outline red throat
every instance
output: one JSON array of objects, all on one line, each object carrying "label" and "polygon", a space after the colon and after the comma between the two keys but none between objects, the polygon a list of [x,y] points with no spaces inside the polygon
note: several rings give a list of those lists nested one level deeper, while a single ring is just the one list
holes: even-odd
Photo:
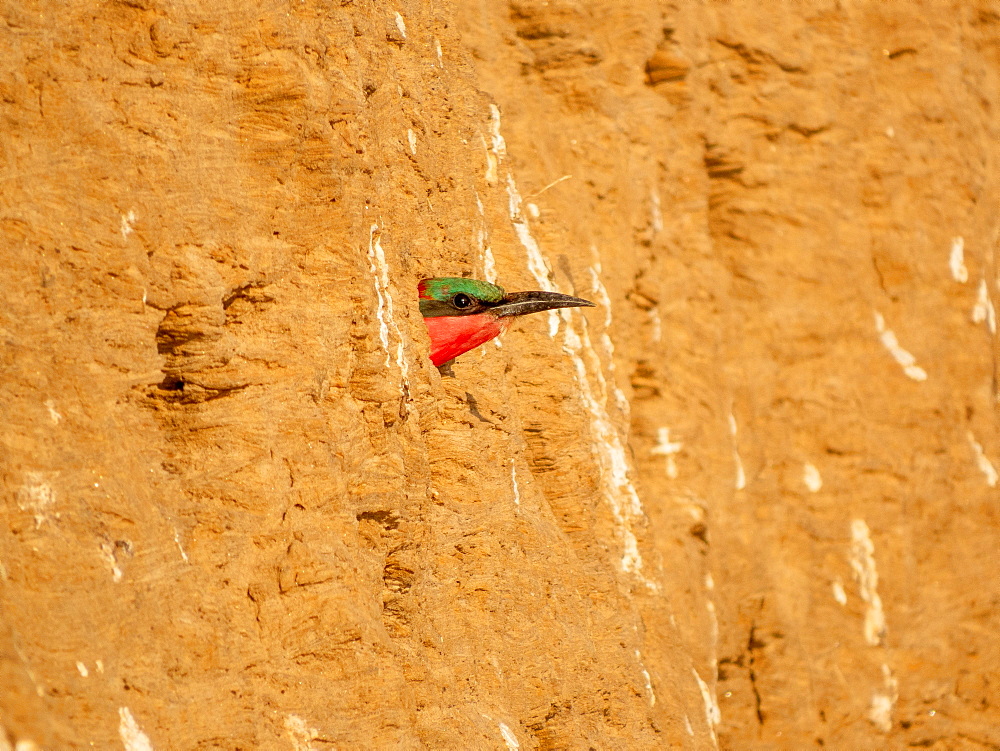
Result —
[{"label": "red throat", "polygon": [[434,365],[438,366],[474,348],[491,340],[504,331],[510,319],[499,319],[487,313],[459,316],[438,316],[424,318],[431,341],[430,357]]}]

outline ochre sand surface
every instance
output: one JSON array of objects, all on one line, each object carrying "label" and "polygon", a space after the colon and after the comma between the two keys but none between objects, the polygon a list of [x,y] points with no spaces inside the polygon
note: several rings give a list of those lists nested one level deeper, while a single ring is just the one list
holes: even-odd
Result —
[{"label": "ochre sand surface", "polygon": [[[0,7],[0,748],[36,749],[731,749],[1000,748],[1000,510],[996,316],[1000,191],[1000,15],[994,2],[549,0],[220,3],[27,1]],[[440,375],[431,365],[415,287],[421,277],[468,274],[517,290],[548,289],[592,299],[599,307],[529,316]]]}]

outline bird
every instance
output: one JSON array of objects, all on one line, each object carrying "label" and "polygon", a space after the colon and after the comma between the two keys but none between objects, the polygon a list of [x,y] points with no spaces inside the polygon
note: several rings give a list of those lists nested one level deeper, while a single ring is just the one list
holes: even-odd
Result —
[{"label": "bird", "polygon": [[593,302],[580,298],[549,291],[530,291],[507,293],[501,286],[471,278],[453,277],[437,277],[422,279],[418,285],[420,311],[427,327],[431,342],[430,358],[435,366],[440,367],[462,354],[491,340],[506,330],[516,317],[532,313],[560,308],[577,307],[595,307]]}]

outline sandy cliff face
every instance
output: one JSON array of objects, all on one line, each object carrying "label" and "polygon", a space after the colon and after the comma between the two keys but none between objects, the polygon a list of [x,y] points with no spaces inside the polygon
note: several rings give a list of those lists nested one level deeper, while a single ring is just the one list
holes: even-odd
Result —
[{"label": "sandy cliff face", "polygon": [[[997,287],[1000,17],[990,3],[801,3],[765,9],[754,3],[478,2],[197,7],[157,2],[8,4],[0,12],[0,256],[3,260],[0,368],[2,510],[0,525],[0,748],[345,748],[980,748],[1000,745],[998,531]],[[599,308],[531,316],[442,375],[430,364],[414,286],[422,276],[468,274],[516,289],[550,289],[594,299]]]}]

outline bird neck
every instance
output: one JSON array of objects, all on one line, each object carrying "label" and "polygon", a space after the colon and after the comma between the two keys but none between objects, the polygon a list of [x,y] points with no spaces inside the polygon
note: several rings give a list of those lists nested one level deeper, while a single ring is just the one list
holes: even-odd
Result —
[{"label": "bird neck", "polygon": [[431,358],[436,367],[494,338],[504,331],[512,319],[498,318],[488,313],[474,315],[429,317],[424,319],[431,341]]}]

